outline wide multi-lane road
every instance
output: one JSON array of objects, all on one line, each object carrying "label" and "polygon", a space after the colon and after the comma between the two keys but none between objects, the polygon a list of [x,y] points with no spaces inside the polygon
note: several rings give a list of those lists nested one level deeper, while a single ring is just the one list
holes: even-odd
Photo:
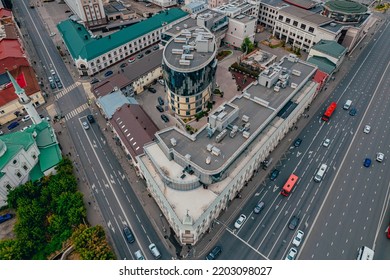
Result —
[{"label": "wide multi-lane road", "polygon": [[[223,223],[226,228],[219,243],[224,245],[221,259],[284,259],[292,244],[297,228],[305,232],[304,241],[298,249],[298,259],[355,259],[358,247],[365,245],[376,249],[376,258],[390,258],[389,241],[384,239],[389,220],[389,192],[390,172],[386,172],[390,154],[389,127],[390,123],[388,90],[390,79],[389,65],[390,53],[388,48],[390,37],[388,20],[371,39],[361,54],[356,60],[353,66],[330,95],[322,110],[318,111],[299,136],[303,141],[299,147],[290,146],[276,166],[281,172],[275,181],[266,180],[257,189],[254,196],[248,200],[235,214],[244,213],[247,217],[245,224],[238,230],[234,229],[234,219],[215,222]],[[292,172],[300,178],[296,187],[289,197],[284,197],[279,194],[283,185]],[[329,122],[322,122],[321,115],[332,101],[338,102],[338,107]],[[326,164],[328,168],[322,181],[318,183],[314,182],[313,178],[321,164]],[[357,109],[356,116],[351,116],[348,110],[341,109],[347,99],[352,100],[352,107]],[[300,223],[295,230],[288,229],[289,222],[294,215],[300,217]],[[258,201],[265,201],[265,209],[259,214],[253,214],[253,208]],[[385,153],[385,160],[380,163],[375,161],[376,152]],[[363,167],[363,161],[367,156],[373,161],[369,168]],[[371,132],[364,135],[363,130],[365,124],[371,125]],[[322,145],[325,139],[330,139],[330,145],[326,147]]]}]

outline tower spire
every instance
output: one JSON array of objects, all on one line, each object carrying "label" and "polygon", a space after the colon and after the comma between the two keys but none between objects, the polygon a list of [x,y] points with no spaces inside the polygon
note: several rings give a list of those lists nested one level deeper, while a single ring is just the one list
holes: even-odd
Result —
[{"label": "tower spire", "polygon": [[21,88],[12,75],[7,71],[7,73],[12,84],[19,99],[19,103],[24,106],[25,109],[27,114],[29,115],[31,119],[34,124],[38,124],[42,122],[42,120],[39,115],[32,103],[31,100],[26,94],[23,88]]}]

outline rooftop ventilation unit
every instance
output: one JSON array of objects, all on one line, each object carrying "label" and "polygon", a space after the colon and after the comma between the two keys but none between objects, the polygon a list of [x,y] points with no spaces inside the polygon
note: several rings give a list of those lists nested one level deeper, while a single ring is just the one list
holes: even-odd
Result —
[{"label": "rooftop ventilation unit", "polygon": [[190,60],[180,59],[179,62],[180,66],[181,65],[189,66],[190,64]]},{"label": "rooftop ventilation unit", "polygon": [[177,43],[186,43],[187,39],[183,37],[176,37],[175,39],[174,37],[174,42]]},{"label": "rooftop ventilation unit", "polygon": [[176,146],[177,142],[175,138],[171,138],[170,141],[172,145],[172,146]]},{"label": "rooftop ventilation unit", "polygon": [[234,125],[233,128],[230,133],[230,137],[233,138],[236,134],[238,131],[238,126]]},{"label": "rooftop ventilation unit", "polygon": [[301,76],[301,71],[294,69],[293,68],[292,73],[293,75],[297,76]]},{"label": "rooftop ventilation unit", "polygon": [[211,152],[213,147],[213,145],[212,144],[208,144],[206,148],[207,150],[207,151]]},{"label": "rooftop ventilation unit", "polygon": [[183,54],[184,50],[183,52],[183,49],[172,49],[171,53],[172,51],[172,54]]},{"label": "rooftop ventilation unit", "polygon": [[221,152],[219,148],[215,147],[213,147],[212,152],[213,155],[218,156],[222,153]]},{"label": "rooftop ventilation unit", "polygon": [[194,58],[193,54],[182,54],[181,59],[188,59],[192,60]]},{"label": "rooftop ventilation unit", "polygon": [[291,83],[291,88],[295,89],[295,87],[296,89],[298,85],[295,83]]},{"label": "rooftop ventilation unit", "polygon": [[242,134],[244,138],[248,139],[250,135],[251,134],[247,131],[244,131]]},{"label": "rooftop ventilation unit", "polygon": [[243,115],[242,117],[242,121],[246,123],[249,121],[249,117],[247,115]]},{"label": "rooftop ventilation unit", "polygon": [[224,129],[223,131],[216,136],[216,142],[218,143],[222,141],[225,136],[226,136],[228,131],[226,130],[228,129]]},{"label": "rooftop ventilation unit", "polygon": [[207,156],[206,160],[206,164],[210,164],[211,160],[211,157],[209,156]]},{"label": "rooftop ventilation unit", "polygon": [[279,86],[275,86],[273,90],[276,92],[279,92],[280,91],[280,87]]}]

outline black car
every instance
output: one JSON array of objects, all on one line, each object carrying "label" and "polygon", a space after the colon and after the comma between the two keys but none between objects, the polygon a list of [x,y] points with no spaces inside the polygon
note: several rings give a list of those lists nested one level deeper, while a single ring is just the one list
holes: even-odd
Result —
[{"label": "black car", "polygon": [[56,83],[53,81],[51,81],[50,84],[51,89],[55,89],[56,87]]},{"label": "black car", "polygon": [[164,112],[164,110],[162,106],[161,105],[157,105],[156,107],[159,112]]},{"label": "black car", "polygon": [[94,123],[95,121],[93,116],[91,115],[87,115],[87,120],[88,118],[89,123]]},{"label": "black car", "polygon": [[146,50],[145,53],[146,55],[152,52],[150,51],[152,50]]},{"label": "black car", "polygon": [[159,45],[155,45],[153,48],[153,50],[158,50],[159,49]]},{"label": "black car", "polygon": [[100,80],[96,78],[93,78],[90,82],[91,85],[99,82]]},{"label": "black car", "polygon": [[155,89],[151,87],[149,87],[148,90],[149,91],[153,93],[156,93],[156,89]]},{"label": "black car", "polygon": [[298,138],[297,138],[294,143],[295,148],[296,147],[299,147],[301,145],[302,141],[302,139]]},{"label": "black car", "polygon": [[167,122],[169,122],[169,119],[166,115],[162,114],[161,115],[162,120],[166,123]]},{"label": "black car", "polygon": [[162,97],[159,96],[158,98],[158,102],[160,105],[164,105],[164,101]]},{"label": "black car", "polygon": [[215,260],[222,252],[222,248],[219,246],[215,246],[209,253],[206,257],[206,260]]},{"label": "black car", "polygon": [[123,233],[128,243],[133,243],[135,240],[134,236],[129,227],[126,226],[125,228],[124,226]]},{"label": "black car", "polygon": [[271,173],[269,178],[270,178],[271,181],[274,181],[278,176],[280,171],[276,169],[274,169]]},{"label": "black car", "polygon": [[55,83],[57,84],[56,85],[58,89],[64,88],[63,87],[63,86],[61,82],[59,81]]},{"label": "black car", "polygon": [[127,63],[122,63],[120,66],[120,68],[125,68],[127,65]]},{"label": "black car", "polygon": [[57,83],[61,81],[60,80],[58,76],[56,75],[58,74],[53,74],[54,81]]},{"label": "black car", "polygon": [[356,108],[352,108],[349,112],[349,115],[354,116],[355,116],[357,112]]},{"label": "black car", "polygon": [[300,221],[300,218],[294,215],[290,221],[289,226],[288,224],[288,228],[291,230],[294,230],[298,225]]}]

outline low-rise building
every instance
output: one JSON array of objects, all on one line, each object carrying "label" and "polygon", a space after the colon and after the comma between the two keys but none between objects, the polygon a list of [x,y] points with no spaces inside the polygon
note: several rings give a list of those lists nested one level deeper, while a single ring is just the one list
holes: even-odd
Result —
[{"label": "low-rise building", "polygon": [[247,37],[253,44],[254,40],[257,19],[251,16],[244,14],[240,14],[236,16],[229,18],[229,22],[228,29],[225,36],[224,41],[225,44],[236,48],[240,48],[243,42]]},{"label": "low-rise building", "polygon": [[321,40],[310,49],[307,60],[308,62],[313,63],[318,66],[321,70],[329,75],[331,74],[339,68],[345,57],[348,49],[344,47],[334,41],[325,40]]}]

